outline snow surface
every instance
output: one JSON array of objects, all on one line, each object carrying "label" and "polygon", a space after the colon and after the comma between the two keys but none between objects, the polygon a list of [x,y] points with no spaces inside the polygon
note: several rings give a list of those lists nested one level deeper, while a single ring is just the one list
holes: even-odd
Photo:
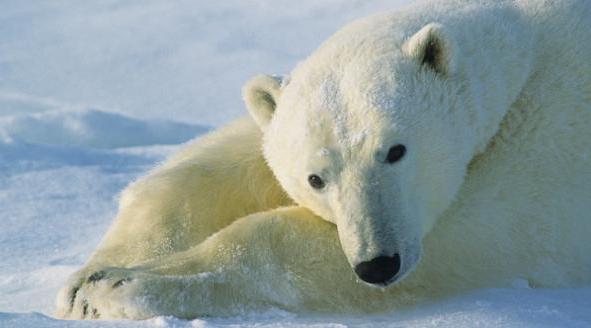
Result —
[{"label": "snow surface", "polygon": [[382,315],[325,317],[296,316],[279,310],[236,318],[209,318],[190,321],[161,317],[140,322],[122,321],[62,321],[51,318],[56,292],[71,273],[81,266],[100,240],[115,215],[118,195],[122,188],[177,149],[179,144],[244,114],[240,93],[241,84],[259,72],[286,73],[340,26],[356,17],[397,7],[410,0],[347,1],[339,0],[168,1],[164,0],[124,1],[116,0],[59,0],[47,1],[1,0],[0,12],[0,327],[340,327],[347,326],[370,327],[591,327],[591,288],[532,290],[518,281],[512,289],[490,289],[416,308]]}]

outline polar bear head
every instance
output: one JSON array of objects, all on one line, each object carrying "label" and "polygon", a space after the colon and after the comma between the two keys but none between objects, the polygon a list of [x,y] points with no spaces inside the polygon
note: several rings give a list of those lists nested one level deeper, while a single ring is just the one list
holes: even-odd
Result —
[{"label": "polar bear head", "polygon": [[342,248],[350,264],[362,280],[373,285],[384,286],[399,280],[414,269],[420,258],[422,238],[429,232],[442,212],[449,206],[462,183],[466,168],[472,156],[472,145],[465,145],[464,135],[458,132],[462,123],[458,117],[463,103],[462,84],[456,81],[456,49],[453,41],[440,24],[429,24],[410,33],[393,33],[386,23],[381,29],[361,21],[337,33],[293,71],[290,78],[259,76],[247,83],[244,89],[245,101],[252,116],[264,133],[263,149],[266,160],[282,186],[297,203],[310,209],[323,218],[336,224]]}]

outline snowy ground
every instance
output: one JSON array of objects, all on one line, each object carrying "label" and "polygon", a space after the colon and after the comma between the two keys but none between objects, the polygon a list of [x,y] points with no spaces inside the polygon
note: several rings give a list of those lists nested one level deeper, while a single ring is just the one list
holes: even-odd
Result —
[{"label": "snowy ground", "polygon": [[164,158],[182,143],[245,113],[240,98],[240,87],[249,77],[261,72],[285,73],[338,27],[356,17],[396,7],[410,1],[280,0],[171,1],[61,0],[49,1],[3,0],[0,6],[0,186],[0,327],[97,327],[215,327],[219,326],[296,327],[305,326],[480,327],[591,327],[591,288],[543,290],[520,288],[487,290],[406,311],[378,316],[354,317],[302,317],[278,311],[238,318],[185,321],[163,317],[141,322],[63,322],[51,318],[55,294],[70,273],[82,264],[99,241],[115,214],[118,193],[128,183]]}]

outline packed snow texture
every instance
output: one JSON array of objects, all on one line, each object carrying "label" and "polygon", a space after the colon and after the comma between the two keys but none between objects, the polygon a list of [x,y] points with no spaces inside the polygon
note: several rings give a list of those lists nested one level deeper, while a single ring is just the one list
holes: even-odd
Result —
[{"label": "packed snow texture", "polygon": [[390,314],[366,316],[310,317],[293,315],[279,310],[237,318],[210,318],[185,321],[168,317],[160,317],[138,323],[129,321],[65,322],[51,318],[56,292],[71,273],[81,266],[100,240],[115,214],[118,194],[124,186],[161,161],[182,143],[245,113],[240,96],[240,86],[250,77],[258,73],[286,73],[340,26],[357,17],[397,7],[411,0],[346,1],[340,0],[174,1],[65,0],[43,1],[2,0],[0,14],[0,176],[0,327],[99,327],[216,327],[220,326],[297,327],[389,326],[394,327],[580,327],[591,326],[591,288],[541,290],[531,289],[517,280],[515,288],[476,291],[472,294]]}]

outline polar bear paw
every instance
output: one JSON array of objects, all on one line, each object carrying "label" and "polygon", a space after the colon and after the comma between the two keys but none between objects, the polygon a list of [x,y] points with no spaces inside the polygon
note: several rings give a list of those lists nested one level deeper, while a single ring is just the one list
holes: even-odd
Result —
[{"label": "polar bear paw", "polygon": [[85,270],[74,275],[67,286],[61,290],[58,296],[58,311],[56,316],[69,319],[142,318],[151,317],[150,312],[146,303],[140,294],[149,276],[130,269],[114,268],[103,268],[98,270]]}]

